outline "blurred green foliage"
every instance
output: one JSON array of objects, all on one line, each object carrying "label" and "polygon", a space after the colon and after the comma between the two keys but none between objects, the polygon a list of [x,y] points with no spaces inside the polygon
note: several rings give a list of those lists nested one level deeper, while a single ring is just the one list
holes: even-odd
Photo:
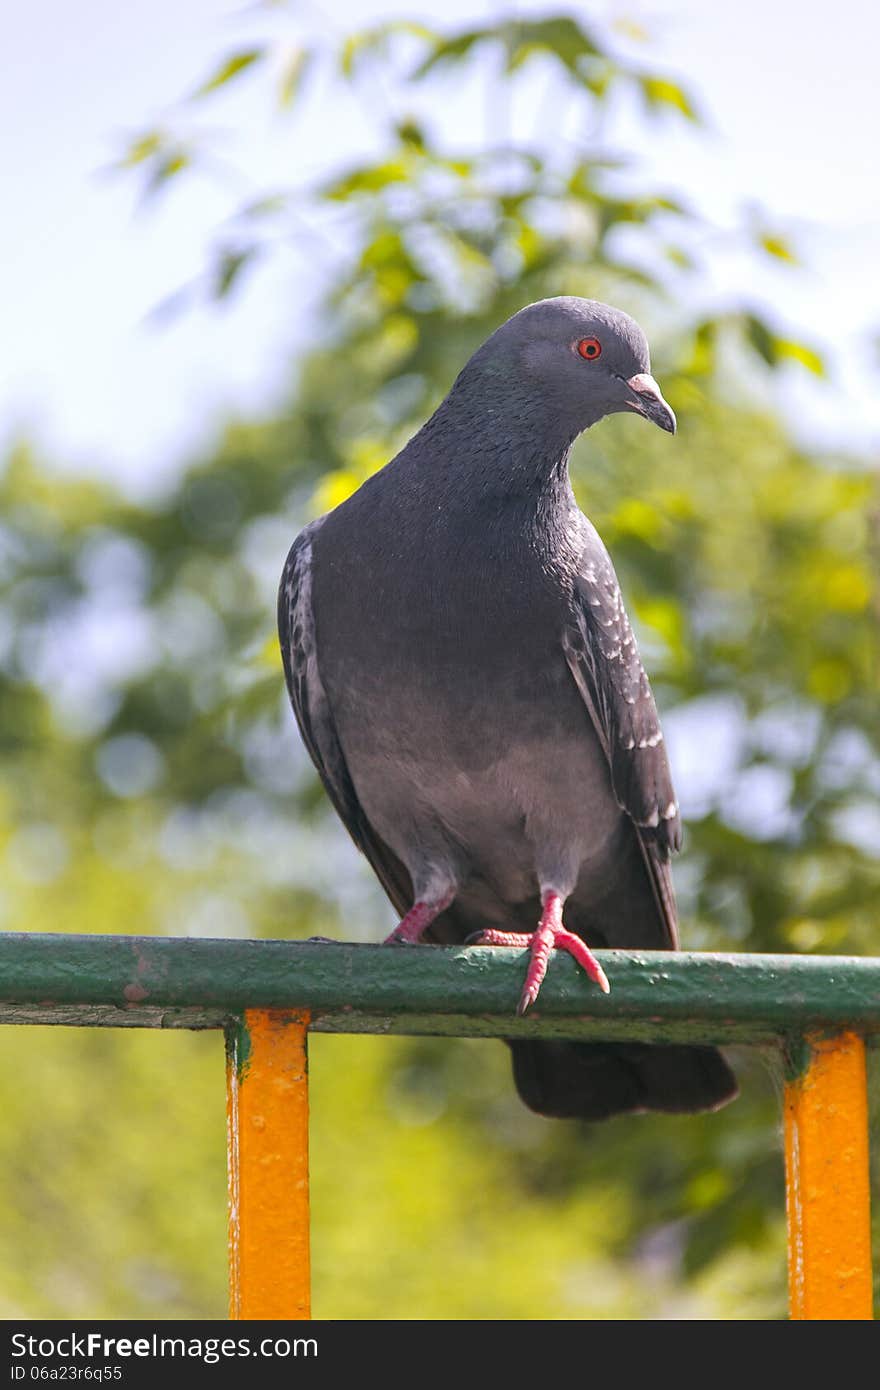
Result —
[{"label": "blurred green foliage", "polygon": [[[209,285],[221,297],[307,212],[321,229],[344,213],[346,248],[285,409],[273,420],[228,425],[219,446],[146,504],[85,476],[55,470],[22,443],[9,454],[1,479],[0,563],[2,921],[5,930],[378,937],[391,911],[328,808],[293,729],[273,633],[274,590],[289,542],[308,517],[337,503],[399,448],[440,399],[469,353],[508,313],[544,295],[569,292],[612,300],[640,317],[655,344],[655,371],[681,423],[676,444],[630,419],[607,421],[576,446],[573,471],[579,498],[610,546],[685,780],[688,842],[677,873],[685,945],[720,950],[876,951],[880,766],[876,702],[876,483],[866,467],[808,456],[749,391],[756,372],[824,369],[818,355],[748,300],[711,317],[700,311],[699,220],[678,197],[650,187],[588,136],[564,144],[499,140],[465,152],[447,148],[422,118],[388,119],[378,157],[327,173],[313,190],[272,193],[244,208],[239,238],[218,247]],[[514,1099],[504,1049],[468,1041],[314,1038],[312,1047],[315,1300],[319,1317],[778,1317],[786,1308],[778,1069],[747,1050],[736,1058],[744,1094],[717,1117],[621,1119],[594,1127],[540,1121]],[[4,1031],[0,1308],[5,1316],[225,1316],[223,1070],[220,1038],[17,1028]],[[697,119],[693,97],[667,76],[622,61],[605,36],[561,15],[438,36],[415,24],[386,25],[335,43],[288,47],[275,99],[296,112],[320,66],[353,85],[382,73],[441,114],[451,80],[484,62],[498,92],[543,66],[558,96],[598,123],[621,89],[641,96],[645,118]],[[153,190],[200,162],[171,127],[139,133],[119,162]],[[194,93],[193,102],[277,68],[255,45],[224,58]],[[763,226],[744,229],[758,255],[794,259],[783,237]]]}]

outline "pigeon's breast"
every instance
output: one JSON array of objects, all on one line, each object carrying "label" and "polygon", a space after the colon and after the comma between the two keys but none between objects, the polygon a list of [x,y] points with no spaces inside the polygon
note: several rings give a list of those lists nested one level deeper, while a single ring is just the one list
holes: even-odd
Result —
[{"label": "pigeon's breast", "polygon": [[413,873],[420,856],[444,864],[464,881],[473,876],[489,883],[501,902],[518,902],[534,894],[539,877],[569,890],[593,866],[598,876],[618,842],[625,819],[613,796],[607,763],[579,698],[549,701],[513,698],[503,687],[466,701],[440,681],[428,692],[421,684],[377,691],[369,682],[349,688],[340,704],[336,727],[357,794],[370,822]]},{"label": "pigeon's breast", "polygon": [[534,894],[536,874],[569,877],[594,860],[598,868],[620,834],[622,816],[612,793],[607,763],[566,662],[559,633],[565,600],[542,575],[530,572],[528,560],[497,566],[485,555],[481,563],[440,568],[430,553],[389,564],[381,552],[316,564],[314,595],[318,663],[342,749],[359,799],[371,824],[413,873],[413,858],[444,859],[460,876],[475,875],[490,884],[500,900],[514,902]]}]

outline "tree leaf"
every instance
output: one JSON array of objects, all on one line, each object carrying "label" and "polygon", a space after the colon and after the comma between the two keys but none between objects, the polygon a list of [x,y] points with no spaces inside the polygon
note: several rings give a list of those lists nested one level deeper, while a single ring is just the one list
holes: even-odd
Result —
[{"label": "tree leaf", "polygon": [[751,345],[769,366],[776,367],[784,360],[795,361],[817,376],[825,376],[825,365],[822,356],[812,347],[794,340],[776,335],[758,315],[749,314],[745,316],[745,325],[747,338]]},{"label": "tree leaf", "polygon": [[796,361],[816,376],[822,377],[826,375],[826,369],[823,357],[814,349],[802,343],[788,339],[776,338],[775,343],[777,357]]},{"label": "tree leaf", "polygon": [[150,129],[133,138],[121,160],[116,167],[121,168],[133,168],[153,157],[158,153],[167,137],[160,129]]},{"label": "tree leaf", "polygon": [[768,365],[775,366],[777,361],[777,339],[764,322],[757,315],[747,314],[745,318],[746,336],[751,346]]},{"label": "tree leaf", "polygon": [[427,42],[433,43],[438,41],[437,33],[419,22],[405,20],[395,20],[347,35],[341,46],[339,63],[340,71],[347,79],[351,79],[362,59],[371,54],[386,54],[395,35],[406,35]]},{"label": "tree leaf", "polygon": [[297,46],[290,51],[283,64],[278,89],[278,100],[281,107],[288,110],[292,109],[302,89],[303,81],[312,61],[313,56],[309,49]]},{"label": "tree leaf", "polygon": [[237,215],[238,217],[248,219],[260,219],[274,216],[283,211],[290,203],[290,194],[280,192],[264,194],[241,207]]},{"label": "tree leaf", "polygon": [[213,73],[193,94],[192,99],[198,100],[216,91],[245,72],[265,56],[265,50],[261,47],[254,47],[231,55],[222,62]]},{"label": "tree leaf", "polygon": [[673,243],[667,243],[663,249],[664,256],[670,263],[683,270],[694,270],[696,263],[692,254],[680,245]]},{"label": "tree leaf", "polygon": [[787,241],[777,234],[763,233],[759,235],[759,245],[769,255],[775,258],[791,264],[798,264],[797,259]]},{"label": "tree leaf", "polygon": [[144,195],[146,199],[155,195],[172,179],[189,167],[191,163],[191,155],[185,150],[178,147],[155,159],[144,188]]},{"label": "tree leaf", "polygon": [[423,153],[426,148],[426,140],[423,127],[410,116],[396,125],[396,133],[402,144],[419,153]]},{"label": "tree leaf", "polygon": [[353,170],[326,186],[322,191],[324,196],[333,200],[344,201],[350,197],[360,194],[369,194],[379,192],[390,184],[406,182],[410,178],[412,170],[410,163],[402,160],[392,160],[379,164],[366,166]]},{"label": "tree leaf", "polygon": [[478,44],[490,39],[499,40],[501,36],[496,29],[481,28],[463,32],[450,39],[441,39],[438,35],[434,41],[432,51],[411,75],[413,80],[420,80],[439,65],[459,61],[470,54],[471,50]]},{"label": "tree leaf", "polygon": [[259,247],[254,244],[245,247],[225,248],[218,254],[213,267],[211,290],[212,297],[217,300],[227,297],[239,280],[244,269],[251,264],[259,253]]},{"label": "tree leaf", "polygon": [[459,62],[468,57],[476,46],[488,42],[501,43],[506,51],[505,70],[510,73],[521,67],[529,58],[539,53],[555,57],[579,80],[584,80],[580,65],[582,59],[602,56],[603,52],[594,38],[572,17],[564,16],[538,20],[509,22],[462,31],[448,38],[436,37],[432,50],[411,76],[416,80],[421,79],[439,65]]},{"label": "tree leaf", "polygon": [[643,73],[637,80],[649,110],[657,111],[665,107],[675,109],[688,120],[697,123],[699,119],[691,99],[684,89],[677,83],[667,78]]},{"label": "tree leaf", "polygon": [[715,363],[718,332],[718,322],[714,319],[705,319],[697,325],[694,332],[691,356],[682,368],[687,376],[711,376]]},{"label": "tree leaf", "polygon": [[602,52],[596,40],[573,17],[563,16],[543,20],[527,21],[508,27],[510,33],[507,71],[512,71],[536,53],[543,53],[556,57],[579,81],[584,75],[580,65],[583,59],[600,56]]}]

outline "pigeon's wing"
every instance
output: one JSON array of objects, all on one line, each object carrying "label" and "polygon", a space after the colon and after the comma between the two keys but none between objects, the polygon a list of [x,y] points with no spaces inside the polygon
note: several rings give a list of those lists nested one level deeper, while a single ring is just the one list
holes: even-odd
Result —
[{"label": "pigeon's wing", "polygon": [[337,733],[330,704],[320,676],[312,598],[312,543],[323,518],[317,519],[300,532],[288,555],[280,583],[278,602],[278,629],[287,688],[303,741],[331,801],[358,848],[369,861],[398,912],[403,915],[411,904],[412,889],[406,869],[369,823],[357,795]]},{"label": "pigeon's wing", "polygon": [[565,655],[609,762],[613,789],[618,803],[633,821],[671,947],[677,946],[677,916],[669,862],[672,853],[681,847],[681,823],[656,706],[624,605],[616,574],[609,556],[593,527],[584,519],[584,549],[575,579],[571,617],[563,635]]}]

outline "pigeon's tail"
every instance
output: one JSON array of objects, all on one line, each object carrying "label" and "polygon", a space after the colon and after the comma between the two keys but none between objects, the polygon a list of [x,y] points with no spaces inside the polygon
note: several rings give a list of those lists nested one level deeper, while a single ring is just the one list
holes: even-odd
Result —
[{"label": "pigeon's tail", "polygon": [[546,1117],[600,1120],[616,1114],[649,1111],[685,1113],[717,1109],[735,1097],[738,1087],[734,1076],[720,1052],[711,1047],[630,1043],[597,1043],[509,1041],[513,1056],[514,1079],[521,1098],[530,1109]]}]

